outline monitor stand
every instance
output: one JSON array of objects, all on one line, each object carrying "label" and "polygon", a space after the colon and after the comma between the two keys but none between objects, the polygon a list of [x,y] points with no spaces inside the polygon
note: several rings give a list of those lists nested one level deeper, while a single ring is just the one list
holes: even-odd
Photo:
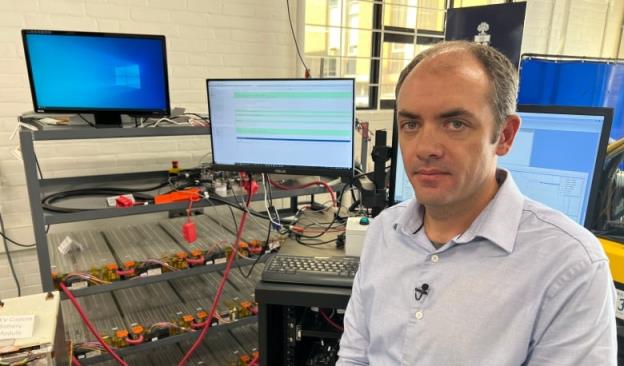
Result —
[{"label": "monitor stand", "polygon": [[117,127],[117,128],[122,126],[121,115],[120,113],[110,112],[94,112],[95,124],[95,128],[112,128]]}]

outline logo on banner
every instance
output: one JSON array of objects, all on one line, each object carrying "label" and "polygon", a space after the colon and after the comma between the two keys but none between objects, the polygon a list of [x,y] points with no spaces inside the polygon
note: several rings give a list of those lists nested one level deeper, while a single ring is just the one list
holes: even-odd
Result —
[{"label": "logo on banner", "polygon": [[481,22],[477,27],[478,34],[474,36],[474,42],[485,45],[490,45],[491,35],[487,33],[490,27],[488,23],[486,22]]}]

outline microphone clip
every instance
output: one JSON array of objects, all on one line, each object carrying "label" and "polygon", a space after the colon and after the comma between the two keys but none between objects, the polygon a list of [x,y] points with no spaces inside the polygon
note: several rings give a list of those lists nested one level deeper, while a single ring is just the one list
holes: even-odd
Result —
[{"label": "microphone clip", "polygon": [[428,295],[429,286],[426,282],[419,287],[415,287],[415,297],[416,301],[420,301],[425,295]]}]

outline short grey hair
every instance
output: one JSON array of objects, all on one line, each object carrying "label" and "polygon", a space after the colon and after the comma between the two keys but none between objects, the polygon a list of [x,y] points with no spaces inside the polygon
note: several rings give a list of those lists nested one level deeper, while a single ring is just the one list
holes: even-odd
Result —
[{"label": "short grey hair", "polygon": [[439,43],[421,52],[404,68],[399,77],[395,91],[397,99],[402,85],[409,74],[421,61],[449,50],[464,50],[477,59],[482,66],[490,81],[491,89],[491,108],[495,118],[495,137],[496,139],[506,118],[516,112],[516,100],[518,89],[518,75],[517,71],[508,58],[493,47],[488,46],[466,41],[449,41]]}]

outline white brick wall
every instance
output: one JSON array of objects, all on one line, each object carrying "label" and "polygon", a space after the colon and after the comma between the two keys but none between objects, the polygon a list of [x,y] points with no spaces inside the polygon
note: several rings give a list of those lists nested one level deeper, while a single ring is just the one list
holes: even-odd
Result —
[{"label": "white brick wall", "polygon": [[[32,242],[32,233],[22,165],[10,155],[18,140],[8,141],[17,115],[32,108],[20,36],[21,28],[63,29],[116,32],[164,34],[167,38],[171,98],[172,106],[185,106],[189,111],[203,112],[207,111],[205,78],[248,77],[294,77],[298,66],[287,20],[285,0],[80,0],[0,0],[0,202],[8,233],[19,241]],[[523,52],[564,54],[613,57],[617,51],[622,19],[622,0],[528,0]],[[176,140],[111,140],[97,143],[80,141],[72,144],[40,143],[37,149],[46,177],[162,169],[174,158],[181,160],[183,166],[191,166],[207,152],[202,138],[185,138]],[[24,294],[40,291],[38,272],[34,250],[14,252]],[[390,142],[392,117],[390,111],[364,111],[357,114],[360,119],[371,122],[371,130],[387,129]],[[15,290],[4,255],[0,254],[0,298],[15,295]],[[298,1],[291,1],[293,15],[298,14],[294,7]],[[101,225],[109,223],[87,222],[82,225]],[[163,146],[174,151],[161,154]]]},{"label": "white brick wall", "polygon": [[[32,242],[33,238],[22,163],[9,154],[18,145],[18,139],[8,140],[19,114],[32,109],[32,105],[21,41],[20,30],[24,28],[117,32],[166,35],[167,41],[171,103],[172,107],[181,106],[192,112],[205,113],[207,109],[205,79],[212,77],[294,77],[296,72],[294,44],[291,39],[284,0],[100,0],[0,0],[0,200],[1,212],[9,235],[20,242]],[[52,177],[166,169],[173,159],[180,160],[183,167],[194,166],[209,149],[209,137],[183,137],[182,138],[116,139],[98,141],[54,142],[37,143],[37,151],[45,177]],[[38,268],[34,250],[21,250],[11,245],[24,295],[40,291]],[[5,255],[0,253],[0,299],[16,294]],[[85,222],[78,226],[83,229],[87,226],[108,224],[104,222]]]}]

